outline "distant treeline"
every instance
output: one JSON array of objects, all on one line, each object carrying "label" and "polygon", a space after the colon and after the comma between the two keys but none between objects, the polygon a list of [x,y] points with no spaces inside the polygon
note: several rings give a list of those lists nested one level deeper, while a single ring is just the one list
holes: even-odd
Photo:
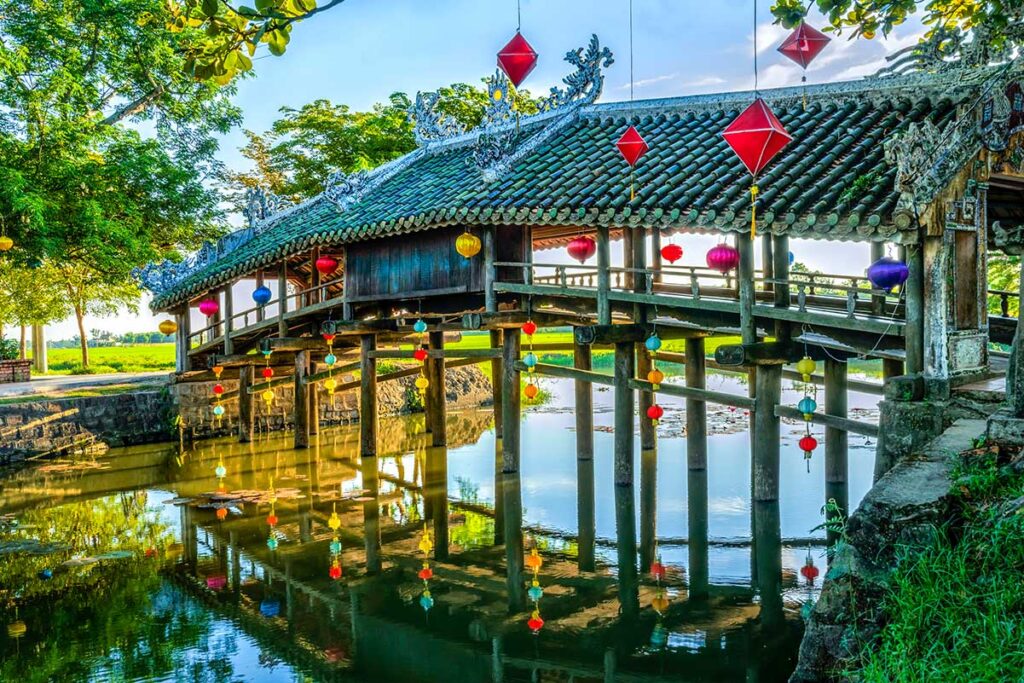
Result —
[{"label": "distant treeline", "polygon": [[[173,336],[163,334],[157,331],[116,334],[101,330],[90,330],[87,341],[87,346],[91,348],[97,348],[128,345],[149,344],[170,343],[174,341]],[[62,340],[48,342],[47,347],[52,348],[80,348],[80,337],[76,335],[71,338]]]}]

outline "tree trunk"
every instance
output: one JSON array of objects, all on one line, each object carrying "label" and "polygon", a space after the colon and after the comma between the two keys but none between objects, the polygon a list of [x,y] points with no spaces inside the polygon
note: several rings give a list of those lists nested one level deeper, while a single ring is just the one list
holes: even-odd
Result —
[{"label": "tree trunk", "polygon": [[20,327],[20,333],[19,356],[20,360],[25,360],[27,355],[26,334],[26,327],[23,323]]},{"label": "tree trunk", "polygon": [[84,327],[84,310],[76,307],[75,312],[77,324],[80,335],[80,342],[82,358],[82,368],[89,368],[89,357],[88,352],[87,339]]}]

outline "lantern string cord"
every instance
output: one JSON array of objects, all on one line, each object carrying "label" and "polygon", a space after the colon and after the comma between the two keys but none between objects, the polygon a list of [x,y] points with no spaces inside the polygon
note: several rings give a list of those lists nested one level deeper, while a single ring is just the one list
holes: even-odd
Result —
[{"label": "lantern string cord", "polygon": [[634,99],[634,60],[633,37],[633,0],[629,0],[629,43],[630,65],[630,102],[632,103]]},{"label": "lantern string cord", "polygon": [[521,32],[521,0],[517,0],[517,32]]},{"label": "lantern string cord", "polygon": [[755,97],[759,96],[758,67],[758,52],[757,31],[758,27],[757,22],[758,18],[757,9],[757,0],[754,0],[753,15],[754,15],[753,32],[753,38],[754,58],[753,62],[754,70],[754,89]]}]

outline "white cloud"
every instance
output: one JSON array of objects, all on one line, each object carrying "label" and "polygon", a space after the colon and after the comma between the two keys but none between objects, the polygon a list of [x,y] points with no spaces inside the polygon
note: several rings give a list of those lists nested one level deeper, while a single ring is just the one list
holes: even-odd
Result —
[{"label": "white cloud", "polygon": [[[641,88],[661,82],[673,80],[678,77],[678,73],[672,73],[638,80],[633,83],[633,88]],[[627,90],[631,87],[628,82],[618,87],[620,88],[618,89]]]},{"label": "white cloud", "polygon": [[720,85],[726,83],[726,79],[716,76],[710,76],[683,83],[684,86],[689,87],[703,87],[715,85]]}]

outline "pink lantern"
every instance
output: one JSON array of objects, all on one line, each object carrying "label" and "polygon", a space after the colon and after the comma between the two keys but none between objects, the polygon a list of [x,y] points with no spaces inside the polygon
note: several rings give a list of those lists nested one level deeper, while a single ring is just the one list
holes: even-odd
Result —
[{"label": "pink lantern", "polygon": [[220,307],[218,301],[213,298],[208,298],[201,301],[198,306],[201,313],[207,317],[212,317],[218,313]]},{"label": "pink lantern", "polygon": [[596,244],[593,239],[588,236],[580,235],[575,238],[568,244],[567,249],[568,255],[582,264],[596,253]]},{"label": "pink lantern", "polygon": [[722,243],[712,248],[707,254],[706,258],[707,266],[712,269],[721,273],[725,274],[737,267],[739,263],[739,254],[738,250],[727,244]]}]

